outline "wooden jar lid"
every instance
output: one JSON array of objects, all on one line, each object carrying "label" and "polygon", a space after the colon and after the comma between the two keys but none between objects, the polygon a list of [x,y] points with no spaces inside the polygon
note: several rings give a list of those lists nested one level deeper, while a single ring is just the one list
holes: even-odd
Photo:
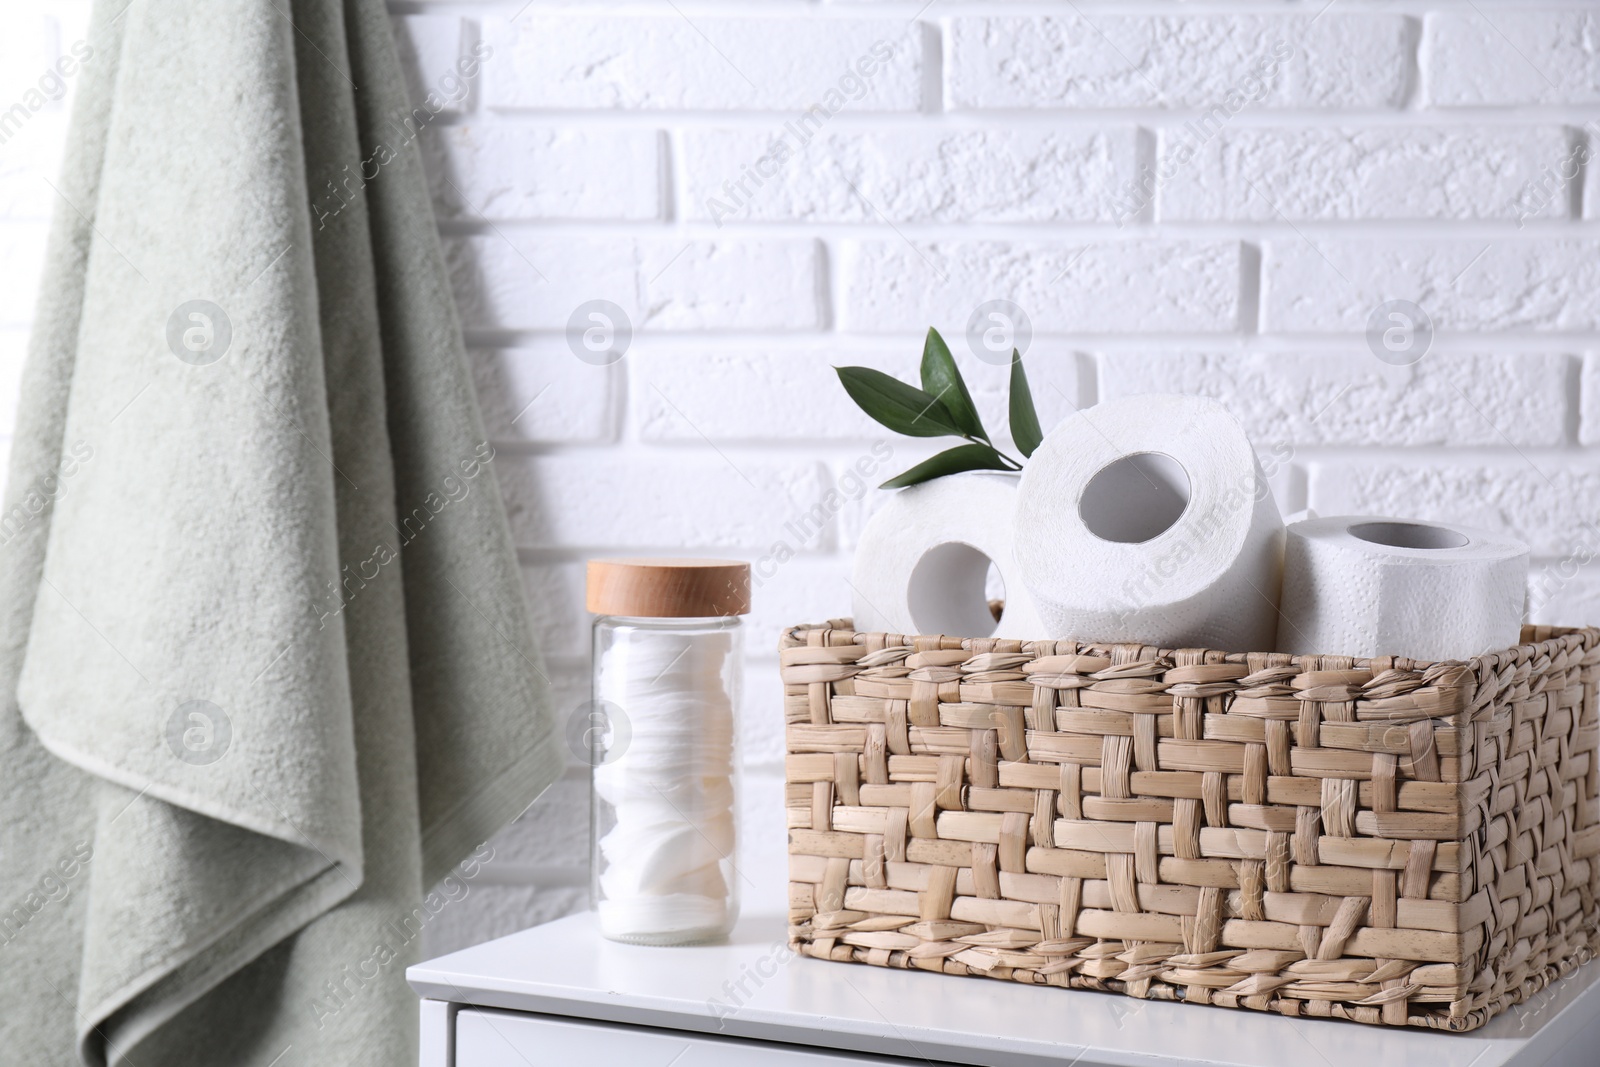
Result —
[{"label": "wooden jar lid", "polygon": [[704,559],[658,558],[590,560],[587,565],[587,610],[593,614],[663,618],[694,617],[721,617],[747,614],[750,609],[750,564],[742,561]]}]

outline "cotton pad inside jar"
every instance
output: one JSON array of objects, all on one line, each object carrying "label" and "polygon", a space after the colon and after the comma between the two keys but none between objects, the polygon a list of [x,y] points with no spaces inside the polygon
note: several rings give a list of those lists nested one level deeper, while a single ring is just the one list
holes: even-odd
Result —
[{"label": "cotton pad inside jar", "polygon": [[692,559],[590,560],[587,579],[588,610],[596,614],[593,649],[593,699],[573,734],[577,751],[593,766],[592,810],[594,895],[601,933],[614,940],[655,946],[715,940],[727,935],[738,915],[736,843],[738,675],[742,647],[741,616],[749,611],[749,565],[742,562]]}]

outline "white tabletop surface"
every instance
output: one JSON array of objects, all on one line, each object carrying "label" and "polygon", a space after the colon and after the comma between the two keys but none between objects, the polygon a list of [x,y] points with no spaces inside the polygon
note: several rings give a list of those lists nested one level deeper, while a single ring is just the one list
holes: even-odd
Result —
[{"label": "white tabletop surface", "polygon": [[1174,1062],[1254,1067],[1306,1064],[1312,1067],[1497,1067],[1510,1063],[1540,1064],[1562,1052],[1600,1015],[1600,963],[1593,963],[1475,1031],[1461,1034],[1278,1016],[1250,1011],[1140,1000],[1115,995],[823,961],[795,956],[787,949],[784,918],[770,915],[744,917],[727,943],[664,949],[617,944],[597,935],[593,914],[585,912],[409,968],[409,983],[423,997],[473,1005],[844,1049],[930,1061],[1018,1067],[1049,1062],[1171,1067]]}]

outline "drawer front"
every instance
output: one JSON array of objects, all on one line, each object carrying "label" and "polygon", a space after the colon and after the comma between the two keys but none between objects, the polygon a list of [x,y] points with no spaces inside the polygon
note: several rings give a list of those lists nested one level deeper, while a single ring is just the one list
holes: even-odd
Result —
[{"label": "drawer front", "polygon": [[456,1067],[607,1067],[616,1063],[634,1067],[856,1067],[907,1063],[899,1058],[879,1058],[848,1053],[806,1049],[788,1045],[724,1038],[681,1031],[573,1020],[552,1016],[467,1008],[456,1015]]}]

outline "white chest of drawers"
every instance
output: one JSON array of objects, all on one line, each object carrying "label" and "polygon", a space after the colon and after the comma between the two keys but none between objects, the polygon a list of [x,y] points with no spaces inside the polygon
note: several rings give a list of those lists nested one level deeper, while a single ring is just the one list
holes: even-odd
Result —
[{"label": "white chest of drawers", "polygon": [[1043,1065],[1274,1067],[1289,1063],[1320,1067],[1597,1067],[1600,1063],[1600,963],[1592,963],[1476,1032],[1458,1035],[1261,1014],[795,958],[787,948],[782,917],[748,917],[725,945],[651,949],[610,943],[597,935],[592,914],[581,914],[418,965],[407,976],[423,999],[421,1067],[828,1067],[930,1062],[1015,1067]]}]

